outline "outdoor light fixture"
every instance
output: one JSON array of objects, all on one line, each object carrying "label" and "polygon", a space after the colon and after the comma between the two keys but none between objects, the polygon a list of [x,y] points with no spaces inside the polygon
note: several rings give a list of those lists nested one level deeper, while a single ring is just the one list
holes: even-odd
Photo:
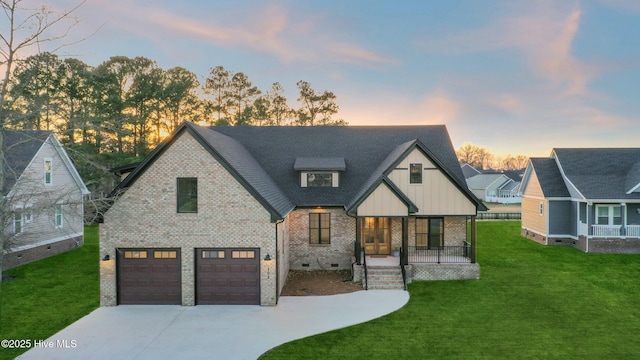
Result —
[{"label": "outdoor light fixture", "polygon": [[109,261],[110,259],[110,257],[108,253],[102,258],[102,261]]},{"label": "outdoor light fixture", "polygon": [[265,261],[271,261],[272,259],[270,255],[268,253],[264,258]]}]

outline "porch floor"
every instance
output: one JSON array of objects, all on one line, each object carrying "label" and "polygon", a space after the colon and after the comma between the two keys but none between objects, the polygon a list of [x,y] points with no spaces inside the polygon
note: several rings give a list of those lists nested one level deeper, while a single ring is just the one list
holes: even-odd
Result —
[{"label": "porch floor", "polygon": [[400,258],[398,257],[379,255],[373,256],[367,255],[366,258],[366,262],[367,266],[399,266],[400,262]]}]

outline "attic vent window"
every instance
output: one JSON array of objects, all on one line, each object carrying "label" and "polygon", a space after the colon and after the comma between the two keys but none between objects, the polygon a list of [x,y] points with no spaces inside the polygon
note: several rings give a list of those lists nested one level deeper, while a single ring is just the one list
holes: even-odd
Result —
[{"label": "attic vent window", "polygon": [[295,159],[294,170],[300,172],[300,185],[303,187],[339,187],[339,173],[345,171],[346,167],[344,158],[316,158],[300,157]]},{"label": "attic vent window", "polygon": [[307,173],[307,187],[332,187],[332,173]]}]

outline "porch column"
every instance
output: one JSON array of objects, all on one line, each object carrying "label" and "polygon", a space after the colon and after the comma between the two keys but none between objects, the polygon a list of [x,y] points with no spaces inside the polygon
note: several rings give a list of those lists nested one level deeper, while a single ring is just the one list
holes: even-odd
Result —
[{"label": "porch column", "polygon": [[361,243],[360,241],[361,237],[360,218],[356,217],[355,219],[356,223],[356,237],[354,245],[354,253],[357,265],[361,265],[362,264],[361,253]]},{"label": "porch column", "polygon": [[476,263],[476,216],[471,216],[471,252],[470,257],[471,263]]},{"label": "porch column", "polygon": [[401,261],[400,265],[407,265],[408,263],[408,217],[403,217],[402,220],[402,258],[399,260]]}]

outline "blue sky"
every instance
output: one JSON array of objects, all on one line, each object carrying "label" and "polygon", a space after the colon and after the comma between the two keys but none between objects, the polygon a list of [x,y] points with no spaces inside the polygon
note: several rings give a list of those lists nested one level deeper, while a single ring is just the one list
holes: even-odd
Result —
[{"label": "blue sky", "polygon": [[[244,72],[255,85],[266,91],[276,80],[283,85],[291,105],[296,106],[298,80],[308,81],[316,91],[331,90],[336,94],[340,111],[338,116],[353,125],[391,125],[446,124],[456,149],[465,143],[483,145],[498,155],[547,156],[553,147],[640,147],[640,0],[547,1],[346,1],[279,1],[235,0],[231,1],[89,0],[75,13],[81,22],[73,29],[68,41],[97,32],[84,42],[62,49],[58,54],[79,58],[93,67],[115,55],[144,56],[156,61],[164,69],[181,66],[204,78],[212,67],[220,65],[233,72]],[[69,9],[79,1],[49,0],[46,4],[56,9]]]}]

